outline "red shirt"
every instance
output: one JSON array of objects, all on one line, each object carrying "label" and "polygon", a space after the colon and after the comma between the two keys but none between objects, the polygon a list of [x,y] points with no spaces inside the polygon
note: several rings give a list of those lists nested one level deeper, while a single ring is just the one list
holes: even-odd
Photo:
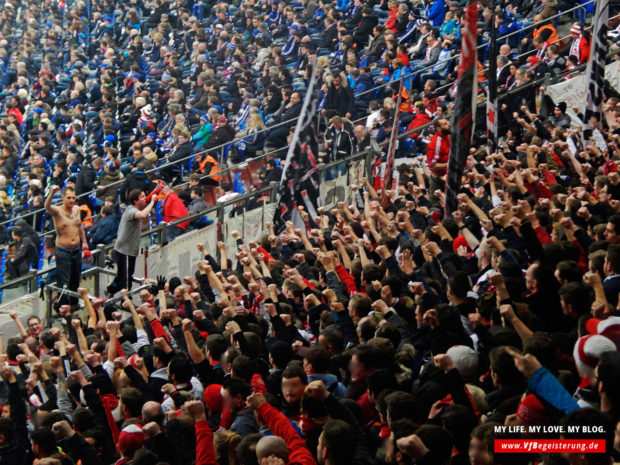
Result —
[{"label": "red shirt", "polygon": [[439,163],[441,164],[448,163],[450,148],[450,141],[449,136],[437,132],[432,138],[427,148],[427,160],[429,167],[433,174],[440,176],[446,175],[447,168],[435,169],[435,165]]}]

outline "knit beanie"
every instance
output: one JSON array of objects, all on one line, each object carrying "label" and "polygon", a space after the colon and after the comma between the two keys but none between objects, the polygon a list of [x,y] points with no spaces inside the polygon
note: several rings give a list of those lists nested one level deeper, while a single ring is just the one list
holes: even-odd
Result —
[{"label": "knit beanie", "polygon": [[118,439],[118,450],[123,452],[124,455],[133,457],[134,453],[144,447],[144,434],[140,426],[135,424],[131,424],[124,428],[120,433]]},{"label": "knit beanie", "polygon": [[610,317],[606,319],[599,322],[597,326],[597,330],[598,334],[606,337],[612,341],[615,345],[618,351],[620,351],[620,317]]},{"label": "knit beanie", "polygon": [[612,341],[606,337],[601,335],[587,335],[579,338],[574,347],[573,355],[577,368],[581,374],[592,375],[600,357],[604,353],[610,351],[616,351],[616,347]]},{"label": "knit beanie", "polygon": [[220,413],[222,410],[222,398],[221,393],[222,385],[216,384],[211,384],[204,389],[203,395],[203,399],[208,409],[213,413]]},{"label": "knit beanie", "polygon": [[530,394],[522,399],[518,407],[516,415],[527,425],[543,425],[548,424],[548,420],[544,406],[534,394]]},{"label": "knit beanie", "polygon": [[462,345],[452,346],[447,352],[447,354],[452,360],[455,367],[463,379],[467,380],[476,378],[478,366],[478,355],[472,348]]}]

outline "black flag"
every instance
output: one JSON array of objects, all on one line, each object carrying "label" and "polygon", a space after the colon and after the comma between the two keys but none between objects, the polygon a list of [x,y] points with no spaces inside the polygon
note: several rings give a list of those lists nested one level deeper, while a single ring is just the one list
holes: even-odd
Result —
[{"label": "black flag", "polygon": [[317,78],[316,60],[303,105],[287,155],[279,187],[276,208],[274,215],[274,228],[277,235],[284,230],[287,221],[295,221],[297,227],[301,226],[297,208],[302,205],[308,213],[311,221],[318,216],[317,210],[320,202],[319,181],[319,172],[317,168],[317,162],[318,144],[315,131],[314,124],[318,103],[314,91]]},{"label": "black flag", "polygon": [[477,92],[476,70],[477,66],[476,49],[477,25],[477,2],[471,0],[465,11],[465,19],[461,53],[457,81],[457,94],[451,120],[452,136],[448,166],[446,188],[445,211],[446,217],[457,209],[457,195],[459,191],[465,165],[468,155],[473,131],[474,121],[473,114]]},{"label": "black flag", "polygon": [[489,153],[495,152],[497,148],[498,134],[497,91],[497,34],[495,24],[495,14],[492,15],[491,22],[490,41],[487,55],[489,58],[489,64],[487,82],[488,82],[487,95],[487,137]]},{"label": "black flag", "polygon": [[609,0],[598,0],[596,6],[596,12],[593,20],[592,41],[590,57],[587,67],[586,76],[586,82],[588,83],[586,103],[584,115],[586,125],[589,125],[590,119],[595,115],[600,123],[601,116],[603,97],[606,57],[608,50],[607,31],[607,27],[609,12]]}]

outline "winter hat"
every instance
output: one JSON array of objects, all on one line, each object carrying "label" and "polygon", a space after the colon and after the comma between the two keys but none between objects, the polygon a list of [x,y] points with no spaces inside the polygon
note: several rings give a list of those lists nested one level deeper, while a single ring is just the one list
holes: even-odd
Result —
[{"label": "winter hat", "polygon": [[447,354],[452,360],[455,367],[463,379],[473,379],[477,376],[478,360],[478,355],[472,348],[462,345],[452,346],[447,352]]},{"label": "winter hat", "polygon": [[578,23],[574,23],[570,30],[571,35],[572,34],[581,34],[581,27]]},{"label": "winter hat", "polygon": [[610,317],[606,319],[599,322],[597,326],[597,330],[598,334],[606,337],[612,341],[620,352],[620,317],[615,317]]},{"label": "winter hat", "polygon": [[544,405],[540,401],[534,394],[529,394],[521,400],[516,413],[517,417],[521,419],[526,425],[543,425],[548,424],[548,421]]},{"label": "winter hat", "polygon": [[534,55],[527,58],[527,63],[531,65],[533,65],[540,62],[542,60],[537,56]]},{"label": "winter hat", "polygon": [[579,372],[588,375],[592,375],[600,357],[604,353],[610,351],[616,351],[616,346],[611,340],[604,336],[600,335],[587,335],[580,338],[575,344],[573,352],[573,357]]},{"label": "winter hat", "polygon": [[216,384],[211,384],[204,389],[203,395],[203,399],[208,409],[213,413],[218,413],[222,411],[223,406],[221,393],[222,385]]},{"label": "winter hat", "polygon": [[119,451],[122,451],[124,455],[133,457],[134,453],[144,447],[144,434],[141,428],[135,423],[124,428],[119,435],[117,444]]},{"label": "winter hat", "polygon": [[567,106],[566,102],[560,102],[555,105],[555,108],[557,108],[563,113],[565,113],[567,108]]},{"label": "winter hat", "polygon": [[472,252],[471,251],[471,250],[465,236],[461,235],[455,238],[453,242],[453,249],[456,254],[460,246],[462,246],[466,247],[468,253]]}]

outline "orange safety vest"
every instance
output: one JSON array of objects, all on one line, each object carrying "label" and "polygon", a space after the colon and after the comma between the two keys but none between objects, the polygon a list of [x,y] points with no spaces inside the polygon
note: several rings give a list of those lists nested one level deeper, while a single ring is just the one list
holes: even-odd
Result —
[{"label": "orange safety vest", "polygon": [[485,81],[486,79],[484,68],[480,61],[477,61],[478,78],[478,82],[480,83]]},{"label": "orange safety vest", "polygon": [[82,221],[82,225],[84,229],[86,229],[94,225],[93,224],[92,212],[86,204],[84,204],[79,207],[80,211],[85,213],[84,220]]},{"label": "orange safety vest", "polygon": [[[407,89],[403,86],[401,90],[401,97],[400,112],[406,113],[409,112],[411,106],[409,100],[409,93]],[[396,103],[398,99],[398,94],[394,94],[393,93],[392,98]]]},{"label": "orange safety vest", "polygon": [[219,173],[220,173],[220,169],[218,161],[213,157],[211,155],[207,155],[199,164],[200,171],[204,173],[205,168],[208,163],[212,163],[212,166],[208,175],[214,182],[219,182],[220,178]]},{"label": "orange safety vest", "polygon": [[533,31],[533,38],[535,38],[539,36],[544,29],[547,29],[551,31],[551,35],[549,37],[546,41],[546,44],[549,45],[559,40],[560,38],[556,30],[552,25],[549,24],[541,26]]}]

